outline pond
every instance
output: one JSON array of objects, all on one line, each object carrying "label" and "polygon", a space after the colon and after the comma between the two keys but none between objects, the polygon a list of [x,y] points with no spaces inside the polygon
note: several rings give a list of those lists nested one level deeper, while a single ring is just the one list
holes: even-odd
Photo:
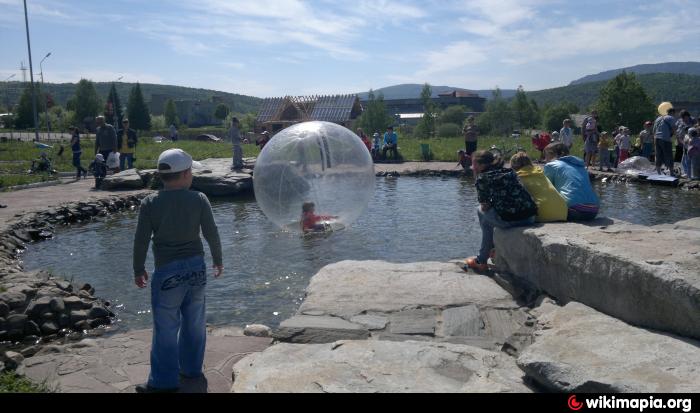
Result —
[{"label": "pond", "polygon": [[[480,235],[475,209],[477,204],[473,181],[469,179],[401,177],[397,179],[377,178],[375,192],[368,209],[354,226],[325,238],[306,239],[277,229],[262,213],[253,199],[217,200],[212,203],[223,246],[225,274],[220,280],[210,279],[207,289],[208,323],[216,325],[240,325],[259,323],[275,326],[295,312],[301,302],[310,277],[327,264],[344,260],[384,260],[393,262],[441,261],[464,258],[475,253],[479,245]],[[97,295],[111,302],[117,309],[119,328],[135,329],[151,327],[149,291],[137,289],[132,281],[132,245],[137,213],[130,212],[60,231],[53,240],[32,245],[23,256],[25,269],[48,269],[78,284],[89,283],[96,287]],[[700,194],[661,187],[620,183],[595,185],[602,199],[602,214],[634,223],[649,225],[675,222],[699,215]],[[153,262],[150,252],[147,267],[151,273]],[[211,258],[207,250],[207,262],[211,264]]]}]

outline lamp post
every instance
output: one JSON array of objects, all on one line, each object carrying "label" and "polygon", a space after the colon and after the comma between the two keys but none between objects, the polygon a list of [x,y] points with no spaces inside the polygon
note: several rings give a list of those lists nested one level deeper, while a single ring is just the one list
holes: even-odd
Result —
[{"label": "lamp post", "polygon": [[27,7],[26,0],[23,1],[24,6],[25,22],[28,51],[30,70],[30,77],[32,97],[33,115],[34,119],[35,133],[35,141],[39,141],[39,129],[38,122],[36,94],[34,86],[33,75],[33,70],[31,49],[30,40]]},{"label": "lamp post", "polygon": [[[12,112],[10,105],[9,90],[9,86],[6,86],[5,91],[5,100],[8,113]],[[15,77],[15,73],[6,78],[3,82],[5,83],[9,81],[11,79]],[[13,136],[12,127],[10,130],[10,140],[14,139],[13,138],[12,134]]]},{"label": "lamp post", "polygon": [[[119,126],[119,123],[117,107],[116,102],[116,85],[115,88],[115,94],[114,94],[112,103],[113,119],[115,124],[113,125],[116,130]],[[124,77],[122,76],[118,77],[113,83],[117,83]]]},{"label": "lamp post", "polygon": [[[45,108],[45,113],[47,125],[48,139],[50,139],[50,118],[48,112],[48,94],[46,95]],[[44,88],[43,67],[42,65],[44,60],[46,60],[50,55],[51,57],[51,52],[49,52],[40,62],[40,67],[41,73],[40,71],[42,91]]]}]

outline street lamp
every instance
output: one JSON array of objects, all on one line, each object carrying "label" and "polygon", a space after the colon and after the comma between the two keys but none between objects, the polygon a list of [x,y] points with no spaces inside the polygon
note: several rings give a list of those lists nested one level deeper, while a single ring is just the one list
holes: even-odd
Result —
[{"label": "street lamp", "polygon": [[30,77],[32,97],[33,115],[34,119],[35,133],[35,140],[39,142],[39,136],[38,121],[36,99],[36,94],[34,86],[33,76],[33,72],[32,57],[30,40],[28,20],[28,16],[26,0],[23,1],[24,6],[25,22],[26,32],[28,51],[30,70]]},{"label": "street lamp", "polygon": [[[115,93],[113,97],[112,106],[113,117],[114,125],[115,129],[118,129],[119,125],[118,113],[116,105],[116,85],[115,87]],[[116,79],[113,83],[116,83],[120,81],[124,76],[120,76],[120,77]]]},{"label": "street lamp", "polygon": [[[48,94],[46,95],[45,108],[45,113],[47,124],[48,139],[50,139],[50,118],[48,112]],[[41,73],[40,71],[42,90],[44,89],[43,67],[42,65],[44,60],[46,60],[50,55],[51,57],[51,52],[49,52],[40,62],[40,67]]]}]

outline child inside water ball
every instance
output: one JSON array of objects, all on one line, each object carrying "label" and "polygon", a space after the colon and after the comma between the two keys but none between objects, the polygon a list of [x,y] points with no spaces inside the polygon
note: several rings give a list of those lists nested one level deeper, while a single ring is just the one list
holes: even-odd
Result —
[{"label": "child inside water ball", "polygon": [[302,213],[301,220],[302,230],[304,233],[317,232],[322,232],[326,231],[326,227],[321,221],[325,221],[339,218],[336,216],[331,216],[315,215],[315,204],[312,202],[305,202],[302,206]]}]

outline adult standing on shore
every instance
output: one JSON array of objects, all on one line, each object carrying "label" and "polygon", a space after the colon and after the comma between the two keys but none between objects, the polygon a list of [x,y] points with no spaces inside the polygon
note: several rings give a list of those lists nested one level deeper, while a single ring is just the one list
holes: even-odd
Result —
[{"label": "adult standing on shore", "polygon": [[109,154],[117,151],[118,146],[116,130],[112,125],[105,123],[105,119],[104,116],[99,116],[95,118],[96,122],[96,127],[95,154],[100,153],[106,162],[109,158]]},{"label": "adult standing on shore", "polygon": [[683,141],[688,131],[695,123],[688,110],[680,110],[680,116],[676,123],[676,146],[675,151],[674,162],[682,162],[684,154],[685,154]]},{"label": "adult standing on shore", "polygon": [[598,124],[599,116],[597,111],[593,110],[590,115],[585,118],[582,124],[582,132],[584,143],[584,162],[586,167],[590,167],[597,152],[597,148],[600,134],[599,136]]},{"label": "adult standing on shore", "polygon": [[569,119],[565,119],[563,122],[563,126],[560,132],[560,139],[563,144],[565,144],[570,151],[573,144],[573,129],[571,126],[573,122]]},{"label": "adult standing on shore", "polygon": [[[664,102],[659,107],[660,116],[655,120],[653,128],[653,134],[655,138],[655,147],[656,155],[655,162],[657,174],[661,174],[661,168],[663,164],[668,168],[670,176],[674,176],[674,166],[672,137],[676,132],[676,128],[675,109],[668,103]],[[664,116],[664,108],[666,113]]]},{"label": "adult standing on shore", "polygon": [[654,137],[652,129],[653,124],[650,120],[644,123],[644,129],[639,135],[642,148],[642,156],[650,160],[653,152],[654,144]]},{"label": "adult standing on shore", "polygon": [[465,141],[465,151],[467,156],[471,157],[473,153],[477,150],[478,138],[479,132],[478,127],[475,123],[475,119],[474,116],[469,116],[465,125],[463,129],[463,133]]},{"label": "adult standing on shore", "polygon": [[82,150],[80,142],[80,136],[78,128],[74,126],[72,126],[69,128],[72,134],[70,143],[73,156],[72,164],[76,169],[76,179],[80,179],[82,173],[85,178],[87,175],[87,170],[81,166],[81,158]]},{"label": "adult standing on shore", "polygon": [[173,142],[178,140],[178,134],[176,126],[173,124],[171,124],[169,128],[169,133],[171,141],[173,141]]},{"label": "adult standing on shore", "polygon": [[231,121],[231,127],[229,131],[229,136],[231,140],[233,148],[232,170],[239,170],[243,168],[243,153],[241,145],[240,125],[239,120],[234,116]]},{"label": "adult standing on shore", "polygon": [[122,122],[122,129],[117,132],[117,141],[120,154],[120,170],[124,171],[128,160],[128,169],[133,169],[135,148],[138,141],[136,131],[130,128],[128,119],[124,119]]}]

